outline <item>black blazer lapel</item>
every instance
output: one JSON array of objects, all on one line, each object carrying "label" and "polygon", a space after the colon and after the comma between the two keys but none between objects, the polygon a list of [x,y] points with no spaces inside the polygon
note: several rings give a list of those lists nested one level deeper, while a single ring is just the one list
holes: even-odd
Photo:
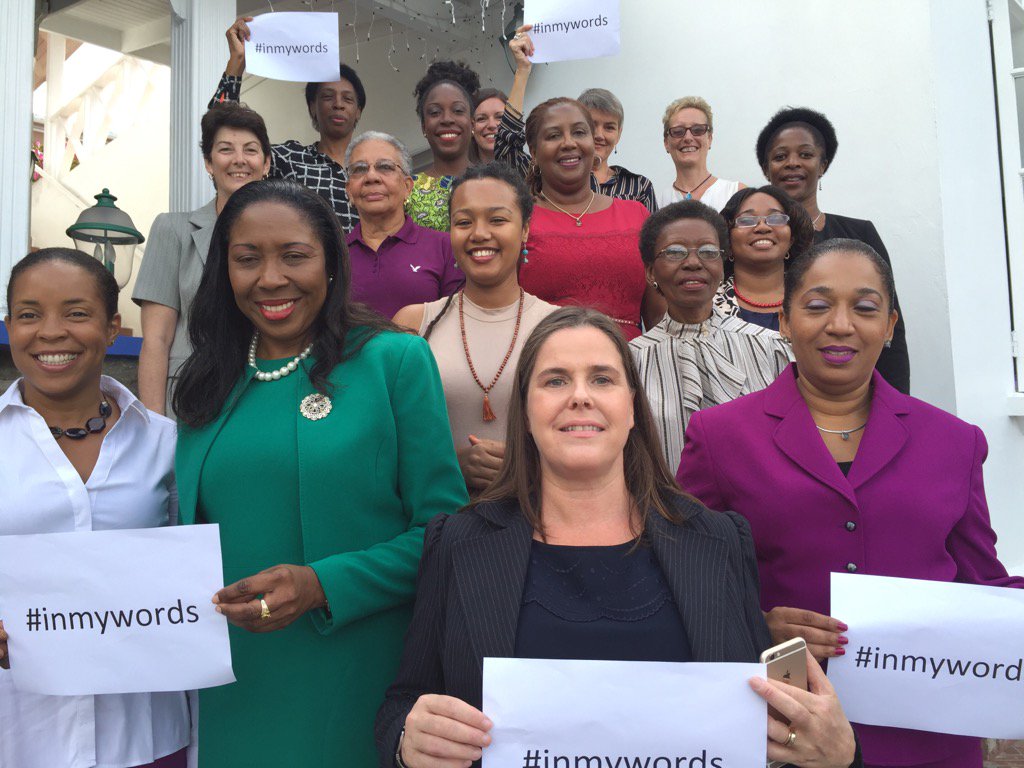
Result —
[{"label": "black blazer lapel", "polygon": [[[513,656],[519,612],[529,560],[532,536],[532,530],[514,504],[462,514],[481,514],[497,526],[491,533],[458,544],[453,555],[455,583],[465,618],[467,632],[476,658]],[[488,514],[495,509],[497,514]]]},{"label": "black blazer lapel", "polygon": [[698,530],[692,524],[674,525],[652,511],[648,524],[650,542],[672,592],[694,654],[694,661],[712,662],[725,660],[725,632],[723,606],[726,596],[727,544],[723,539]]}]

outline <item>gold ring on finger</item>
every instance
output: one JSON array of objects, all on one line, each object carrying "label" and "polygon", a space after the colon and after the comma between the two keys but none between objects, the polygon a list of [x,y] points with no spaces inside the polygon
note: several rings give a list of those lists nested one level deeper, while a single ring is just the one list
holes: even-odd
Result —
[{"label": "gold ring on finger", "polygon": [[795,731],[790,730],[787,740],[784,742],[784,746],[788,747],[792,747],[795,743],[797,739],[797,735]]},{"label": "gold ring on finger", "polygon": [[263,620],[267,620],[271,618],[271,612],[265,599],[261,598],[260,601],[261,608],[260,619]]}]

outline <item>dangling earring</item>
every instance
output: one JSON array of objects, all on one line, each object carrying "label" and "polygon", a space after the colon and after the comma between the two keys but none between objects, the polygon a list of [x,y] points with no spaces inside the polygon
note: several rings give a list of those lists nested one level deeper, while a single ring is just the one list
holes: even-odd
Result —
[{"label": "dangling earring", "polygon": [[525,246],[521,250],[521,257],[522,255],[521,262],[524,263],[528,263],[528,258],[527,258],[529,251]]},{"label": "dangling earring", "polygon": [[821,179],[819,177],[819,183],[818,188],[820,192],[823,188]]}]

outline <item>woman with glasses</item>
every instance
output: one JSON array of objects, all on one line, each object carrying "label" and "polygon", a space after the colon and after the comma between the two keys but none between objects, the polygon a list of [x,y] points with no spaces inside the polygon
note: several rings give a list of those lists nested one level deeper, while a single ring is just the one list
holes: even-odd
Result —
[{"label": "woman with glasses", "polygon": [[[778,111],[759,134],[756,146],[758,161],[766,178],[802,205],[813,222],[813,243],[835,238],[850,238],[866,243],[887,262],[892,262],[873,222],[821,211],[817,199],[821,186],[821,178],[831,166],[838,147],[838,141],[834,127],[825,115],[812,109],[787,107]],[[900,392],[908,395],[910,386],[910,371],[904,319],[898,299],[894,297],[898,318],[890,344],[883,349],[876,366],[883,377]]]},{"label": "woman with glasses", "polygon": [[659,196],[662,206],[684,200],[697,199],[719,211],[738,190],[746,188],[743,183],[717,178],[708,168],[708,157],[713,137],[713,114],[710,105],[700,96],[688,96],[674,101],[667,106],[663,118],[663,133],[665,149],[672,159],[676,170],[675,180]]},{"label": "woman with glasses", "polygon": [[413,186],[410,170],[411,159],[404,145],[394,137],[381,132],[366,132],[353,139],[346,153],[348,197],[359,213],[359,222],[346,237],[351,261],[352,277],[352,299],[368,304],[379,313],[389,318],[406,305],[444,298],[455,292],[465,280],[455,264],[448,234],[416,224],[403,208]]},{"label": "woman with glasses", "polygon": [[785,269],[788,263],[803,253],[811,245],[813,233],[810,219],[802,207],[778,188],[768,185],[758,188],[747,188],[736,193],[722,210],[722,215],[730,226],[730,260],[725,269],[726,279],[719,288],[715,303],[723,313],[775,331],[779,331],[779,311],[782,305]]},{"label": "woman with glasses", "polygon": [[777,333],[729,315],[713,302],[723,278],[723,258],[729,256],[730,244],[726,222],[713,208],[694,199],[663,207],[643,224],[640,235],[640,250],[649,283],[665,298],[668,307],[666,317],[642,336],[629,343],[650,406],[668,467],[677,468],[683,446],[683,435],[692,413],[762,389],[773,382],[789,362],[788,346]]}]

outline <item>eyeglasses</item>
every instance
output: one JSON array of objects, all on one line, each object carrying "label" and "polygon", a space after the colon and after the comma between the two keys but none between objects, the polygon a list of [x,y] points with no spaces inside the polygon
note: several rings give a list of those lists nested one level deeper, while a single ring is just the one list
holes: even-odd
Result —
[{"label": "eyeglasses", "polygon": [[737,228],[751,228],[756,226],[763,220],[769,227],[777,227],[786,225],[791,220],[788,215],[781,213],[774,213],[763,216],[745,215],[734,218],[734,226]]},{"label": "eyeglasses", "polygon": [[[404,174],[404,169],[399,165],[389,160],[379,160],[372,165],[373,169],[380,175],[386,177],[391,177],[401,173]],[[355,179],[365,177],[369,172],[371,166],[365,162],[357,162],[350,165],[347,169],[348,177]]]},{"label": "eyeglasses", "polygon": [[704,245],[694,249],[689,249],[683,245],[672,244],[656,254],[656,258],[660,258],[670,263],[677,263],[685,261],[693,252],[701,262],[712,262],[722,257],[724,250],[710,245]]},{"label": "eyeglasses", "polygon": [[704,135],[710,131],[710,126],[707,124],[696,124],[691,126],[676,126],[670,127],[667,131],[668,135],[676,139],[684,138],[687,132],[691,133],[693,137],[698,138]]}]

